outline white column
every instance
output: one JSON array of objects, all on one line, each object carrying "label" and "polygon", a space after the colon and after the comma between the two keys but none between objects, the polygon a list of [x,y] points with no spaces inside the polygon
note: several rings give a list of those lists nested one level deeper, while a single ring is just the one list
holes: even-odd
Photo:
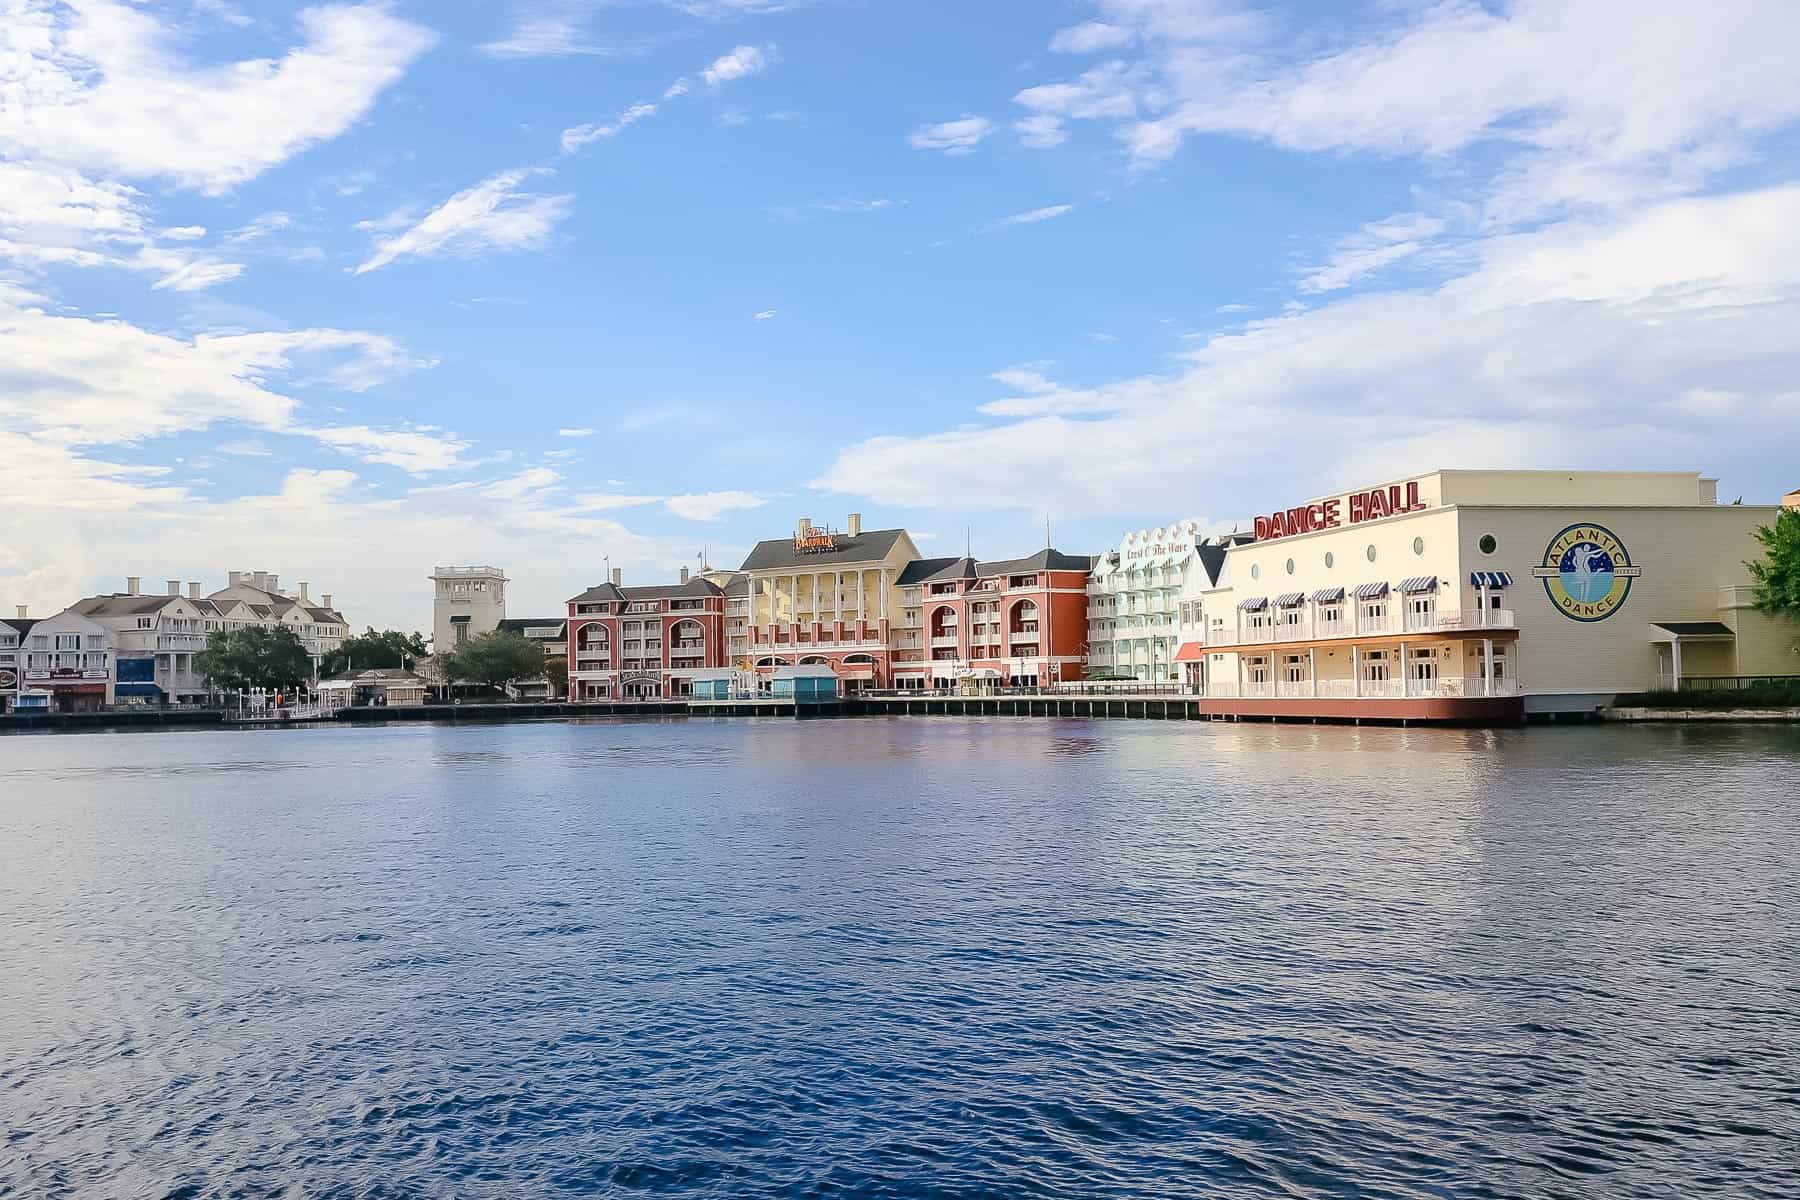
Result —
[{"label": "white column", "polygon": [[1308,652],[1311,696],[1316,699],[1318,694],[1317,686],[1316,661],[1316,648],[1310,646]]},{"label": "white column", "polygon": [[1678,690],[1681,686],[1682,675],[1681,648],[1679,635],[1671,635],[1672,665],[1672,687]]},{"label": "white column", "polygon": [[1478,601],[1480,609],[1479,627],[1487,627],[1489,619],[1489,590],[1485,582],[1481,586],[1478,593]]},{"label": "white column", "polygon": [[1407,654],[1406,644],[1402,641],[1398,647],[1398,653],[1400,665],[1400,680],[1402,684],[1402,696],[1410,695],[1410,666]]},{"label": "white column", "polygon": [[889,588],[888,570],[884,568],[879,571],[878,577],[879,599],[879,620],[888,620],[888,612],[887,608]]},{"label": "white column", "polygon": [[1353,697],[1360,698],[1361,693],[1360,662],[1360,647],[1353,643],[1351,647],[1352,658]]},{"label": "white column", "polygon": [[856,574],[857,591],[856,596],[856,604],[858,624],[858,640],[861,641],[861,627],[867,620],[868,615],[865,605],[865,571],[859,568]]},{"label": "white column", "polygon": [[1491,696],[1495,694],[1494,681],[1494,641],[1490,638],[1482,641],[1485,682],[1485,694]]}]

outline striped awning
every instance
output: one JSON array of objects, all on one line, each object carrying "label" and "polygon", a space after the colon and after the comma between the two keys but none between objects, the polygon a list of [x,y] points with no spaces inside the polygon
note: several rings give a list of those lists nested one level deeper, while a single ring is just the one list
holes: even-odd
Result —
[{"label": "striped awning", "polygon": [[1509,573],[1497,571],[1473,571],[1471,575],[1471,584],[1478,588],[1502,589],[1512,586],[1513,580]]},{"label": "striped awning", "polygon": [[1238,607],[1245,611],[1261,611],[1267,607],[1268,601],[1266,597],[1254,597],[1242,600]]},{"label": "striped awning", "polygon": [[1340,586],[1320,589],[1314,592],[1312,596],[1313,601],[1319,603],[1332,603],[1341,602],[1345,597],[1345,588]]},{"label": "striped awning", "polygon": [[1292,592],[1279,595],[1273,601],[1275,608],[1288,608],[1300,606],[1305,602],[1305,596],[1303,592]]},{"label": "striped awning", "polygon": [[1398,589],[1405,594],[1417,594],[1436,590],[1438,586],[1438,578],[1434,576],[1413,577],[1403,580]]},{"label": "striped awning", "polygon": [[1360,584],[1353,593],[1357,599],[1364,600],[1382,597],[1388,594],[1389,586],[1386,582]]}]

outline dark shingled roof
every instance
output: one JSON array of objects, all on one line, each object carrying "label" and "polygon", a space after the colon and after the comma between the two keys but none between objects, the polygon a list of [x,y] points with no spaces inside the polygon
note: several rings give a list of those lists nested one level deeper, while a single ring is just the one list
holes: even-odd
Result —
[{"label": "dark shingled roof", "polygon": [[974,559],[965,557],[915,559],[902,570],[897,580],[898,586],[915,586],[923,583],[956,579],[972,579],[977,577],[976,563]]},{"label": "dark shingled roof", "polygon": [[702,577],[694,577],[684,584],[677,584],[618,588],[609,583],[595,586],[578,596],[571,599],[568,603],[611,602],[672,599],[705,598],[724,595],[724,590]]},{"label": "dark shingled roof", "polygon": [[1207,576],[1208,585],[1217,586],[1226,559],[1228,546],[1219,544],[1208,543],[1197,544],[1196,555]]},{"label": "dark shingled roof", "polygon": [[878,562],[886,559],[906,531],[899,529],[864,531],[860,535],[835,534],[836,547],[827,551],[796,552],[793,537],[761,541],[755,546],[741,566],[744,571],[768,570],[789,567],[809,568],[839,563],[862,562]]},{"label": "dark shingled roof", "polygon": [[554,628],[557,632],[554,636],[548,639],[541,638],[536,640],[560,640],[566,637],[566,618],[560,617],[538,619],[522,619],[512,618],[500,620],[497,624],[497,631],[525,637],[527,629]]},{"label": "dark shingled roof", "polygon": [[750,590],[750,579],[747,574],[740,572],[733,574],[727,582],[724,590],[728,597],[748,597]]},{"label": "dark shingled roof", "polygon": [[144,595],[112,594],[83,599],[72,606],[74,611],[84,616],[126,616],[154,613],[182,597],[166,595]]},{"label": "dark shingled roof", "polygon": [[345,618],[339,613],[334,610],[311,606],[302,606],[307,613],[318,623],[324,623],[347,624]]},{"label": "dark shingled roof", "polygon": [[11,627],[23,638],[37,622],[38,618],[0,618],[0,622]]},{"label": "dark shingled roof", "polygon": [[979,563],[977,567],[978,574],[983,577],[1036,572],[1045,570],[1066,571],[1090,571],[1097,561],[1093,556],[1073,555],[1047,548],[1025,558]]},{"label": "dark shingled roof", "polygon": [[1717,621],[1671,622],[1653,622],[1657,627],[1677,636],[1726,636],[1735,637],[1735,632],[1726,624]]}]

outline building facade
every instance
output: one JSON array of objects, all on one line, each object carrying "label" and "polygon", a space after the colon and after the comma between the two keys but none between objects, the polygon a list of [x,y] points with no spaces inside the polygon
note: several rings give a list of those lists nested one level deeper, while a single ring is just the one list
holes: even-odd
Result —
[{"label": "building facade", "polygon": [[34,623],[23,637],[23,691],[48,692],[51,710],[63,712],[92,712],[114,703],[113,649],[109,631],[101,624],[69,608]]},{"label": "building facade", "polygon": [[1088,634],[1087,583],[1094,559],[1048,549],[1024,558],[984,563],[971,558],[917,559],[901,570],[901,618],[891,635],[893,686],[905,690],[951,686],[1038,687],[1083,678]]},{"label": "building facade", "polygon": [[27,640],[35,621],[27,615],[27,606],[17,606],[15,618],[0,620],[0,713],[12,712],[16,706],[24,686],[24,671]]},{"label": "building facade", "polygon": [[1181,618],[1201,593],[1215,585],[1229,546],[1249,539],[1236,537],[1208,538],[1198,523],[1190,520],[1127,534],[1118,547],[1099,557],[1092,569],[1087,587],[1087,649],[1089,678],[1131,680],[1154,684],[1172,684],[1180,677],[1181,667],[1176,658],[1182,641]]},{"label": "building facade", "polygon": [[622,571],[615,568],[612,579],[570,600],[567,627],[569,698],[575,701],[669,700],[691,696],[696,678],[725,664],[726,591],[706,578],[693,577],[685,567],[676,585],[623,587]]},{"label": "building facade", "polygon": [[1746,563],[1762,554],[1753,532],[1776,517],[1777,508],[1718,504],[1714,481],[1688,472],[1444,471],[1315,499],[1256,518],[1254,541],[1229,547],[1216,584],[1202,592],[1180,656],[1200,664],[1186,679],[1214,711],[1236,715],[1507,720],[1532,712],[1589,712],[1620,694],[1679,684],[1694,677],[1793,672],[1793,623],[1754,612]]},{"label": "building facade", "polygon": [[499,621],[496,631],[520,637],[542,648],[547,663],[555,664],[556,670],[541,679],[521,681],[512,686],[521,699],[558,700],[567,696],[566,678],[560,685],[556,677],[566,669],[569,659],[568,621],[561,617],[531,619],[510,618]]},{"label": "building facade", "polygon": [[448,652],[470,638],[494,631],[506,617],[506,586],[509,581],[503,569],[490,566],[438,566],[430,577],[434,585],[433,632],[432,651],[434,655]]},{"label": "building facade", "polygon": [[901,608],[900,576],[920,556],[910,536],[902,529],[864,531],[859,514],[851,514],[845,532],[817,528],[803,517],[792,537],[760,541],[744,562],[741,572],[746,578],[744,609],[746,656],[741,668],[756,673],[759,689],[768,692],[778,669],[794,666],[828,666],[835,672],[843,691],[893,687],[894,647],[890,637]]}]

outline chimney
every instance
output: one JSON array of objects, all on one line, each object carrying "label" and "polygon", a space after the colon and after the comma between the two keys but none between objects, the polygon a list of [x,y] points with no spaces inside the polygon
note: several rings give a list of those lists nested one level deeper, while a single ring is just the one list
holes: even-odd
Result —
[{"label": "chimney", "polygon": [[179,597],[181,590],[181,581],[177,579],[166,580],[166,595],[173,597]]},{"label": "chimney", "polygon": [[812,532],[812,524],[810,518],[805,517],[801,517],[798,522],[798,534],[802,537],[809,536]]},{"label": "chimney", "polygon": [[279,576],[274,574],[268,574],[266,578],[265,590],[276,595],[280,595],[279,580]]},{"label": "chimney", "polygon": [[847,534],[851,537],[855,537],[860,536],[862,529],[862,515],[859,513],[851,513],[848,517]]},{"label": "chimney", "polygon": [[298,590],[298,599],[303,603],[311,603],[308,595],[309,583],[305,581],[302,581],[297,584]]},{"label": "chimney", "polygon": [[333,609],[332,594],[322,594],[321,601],[321,606],[328,610]]},{"label": "chimney", "polygon": [[228,573],[229,587],[234,588],[240,586],[242,579],[242,572],[238,571],[231,571]]},{"label": "chimney", "polygon": [[127,594],[135,596],[140,594],[141,581],[140,577],[134,576],[129,576],[126,578],[127,590]]},{"label": "chimney", "polygon": [[260,571],[256,571],[250,575],[249,581],[252,586],[260,590],[267,590],[268,577],[266,572]]},{"label": "chimney", "polygon": [[16,617],[19,619],[28,619],[28,605],[24,604],[20,604],[16,606]]},{"label": "chimney", "polygon": [[190,581],[188,584],[188,595],[191,600],[198,600],[202,599],[202,584],[197,581]]},{"label": "chimney", "polygon": [[688,567],[684,566],[680,568],[679,577],[679,582],[684,585],[688,583],[690,578],[690,572]]},{"label": "chimney", "polygon": [[622,568],[612,568],[611,581],[614,587],[622,587]]}]

